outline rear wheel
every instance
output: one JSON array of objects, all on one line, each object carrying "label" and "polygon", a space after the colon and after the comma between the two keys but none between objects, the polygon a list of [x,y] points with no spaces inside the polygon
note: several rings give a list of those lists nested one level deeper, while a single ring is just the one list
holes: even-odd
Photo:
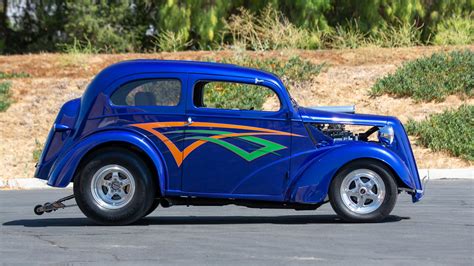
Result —
[{"label": "rear wheel", "polygon": [[366,161],[358,161],[351,163],[343,168],[335,177],[332,182],[329,193],[330,203],[337,214],[347,221],[356,222],[375,222],[380,221],[386,218],[394,208],[397,197],[397,186],[394,178],[390,170],[384,164],[374,161],[368,160]]},{"label": "rear wheel", "polygon": [[142,217],[152,206],[156,191],[151,172],[144,161],[133,153],[121,148],[111,148],[101,150],[88,157],[83,169],[75,179],[74,186],[74,192],[77,203],[80,208],[85,215],[99,224],[110,225],[123,225],[133,223]]}]

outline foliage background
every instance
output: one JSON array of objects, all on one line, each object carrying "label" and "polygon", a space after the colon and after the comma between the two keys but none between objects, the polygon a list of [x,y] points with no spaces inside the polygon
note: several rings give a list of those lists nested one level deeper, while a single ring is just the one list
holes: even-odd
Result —
[{"label": "foliage background", "polygon": [[[284,0],[159,0],[108,0],[1,0],[0,9],[0,53],[23,53],[43,51],[63,51],[65,47],[69,47],[78,43],[93,48],[93,52],[144,52],[160,50],[170,50],[195,49],[205,50],[219,48],[224,43],[233,45],[233,40],[226,25],[232,15],[241,14],[242,8],[257,16],[269,5],[279,12],[295,27],[311,33],[309,37],[318,38],[326,34],[346,32],[356,23],[356,32],[361,36],[379,36],[381,32],[389,32],[391,27],[412,26],[419,30],[418,42],[423,43],[454,44],[461,38],[455,32],[468,32],[466,43],[472,43],[472,18],[474,1],[470,0],[307,0],[288,1]],[[312,44],[297,48],[326,48],[316,40]],[[181,44],[176,47],[166,47],[170,38],[172,43]]]}]

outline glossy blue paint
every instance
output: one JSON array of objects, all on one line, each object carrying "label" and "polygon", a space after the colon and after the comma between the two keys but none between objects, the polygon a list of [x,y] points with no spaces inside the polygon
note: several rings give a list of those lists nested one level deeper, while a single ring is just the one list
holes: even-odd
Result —
[{"label": "glossy blue paint", "polygon": [[[289,95],[283,84],[275,75],[262,71],[226,64],[180,61],[136,60],[115,64],[101,71],[89,85],[81,99],[76,99],[66,103],[61,109],[46,142],[35,176],[47,180],[49,185],[62,188],[71,182],[79,163],[87,153],[99,145],[115,142],[127,143],[136,147],[148,155],[156,168],[158,183],[163,196],[190,196],[216,198],[231,198],[293,202],[312,204],[323,202],[327,195],[329,185],[335,173],[347,163],[354,160],[367,158],[384,162],[396,173],[405,188],[413,191],[412,195],[414,203],[422,197],[423,191],[408,138],[400,121],[393,117],[370,115],[336,113],[300,107],[292,103]],[[192,98],[194,85],[201,80],[228,81],[254,84],[257,79],[259,85],[266,86],[277,94],[281,103],[281,110],[273,112],[226,110],[196,107]],[[208,142],[200,146],[186,156],[174,154],[161,136],[171,136],[176,149],[181,152],[195,142],[195,131],[223,130],[208,123],[228,124],[231,128],[225,130],[240,134],[247,131],[239,127],[250,127],[277,131],[285,134],[267,134],[258,136],[262,141],[282,145],[278,150],[247,161],[225,147]],[[111,103],[110,95],[119,87],[137,79],[177,78],[182,85],[180,101],[177,106],[170,107],[150,106],[116,106]],[[389,145],[357,141],[335,141],[317,129],[307,126],[312,123],[331,124],[335,123],[382,127],[391,126],[395,133],[395,141]],[[228,143],[250,153],[257,151],[256,145],[237,138],[227,138]],[[145,130],[134,125],[138,124],[177,122],[176,126],[169,126]],[[195,127],[184,124],[189,117],[199,125]]]},{"label": "glossy blue paint", "polygon": [[[217,145],[204,145],[188,156],[183,166],[182,191],[220,194],[251,195],[259,195],[276,196],[282,199],[282,194],[287,177],[291,153],[291,136],[257,136],[263,139],[278,143],[288,148],[277,151],[249,162]],[[192,97],[188,97],[186,115],[196,122],[203,122],[220,123],[274,129],[286,132],[291,132],[291,121],[287,118],[290,102],[285,98],[281,98],[281,107],[279,111],[273,112],[265,112],[248,110],[242,111],[212,109],[214,108],[195,108]],[[188,81],[191,87],[198,82],[207,80],[236,82],[254,84],[255,78],[244,77],[191,74]],[[283,92],[277,83],[268,81],[266,77],[258,77],[263,81],[258,85],[264,85],[278,93]],[[228,141],[250,152],[256,151],[256,147],[236,139],[231,139]],[[196,140],[184,140],[185,147]],[[232,165],[231,174],[225,165]],[[193,133],[186,133],[186,137],[191,137]],[[200,129],[208,130],[213,128],[205,127]]]},{"label": "glossy blue paint", "polygon": [[310,154],[294,154],[295,157],[300,156],[309,156],[309,161],[301,167],[299,172],[295,172],[293,179],[295,183],[290,186],[288,196],[291,201],[305,203],[317,203],[323,201],[327,194],[332,178],[340,168],[342,166],[355,160],[364,159],[370,159],[380,161],[384,163],[388,166],[397,174],[407,187],[414,187],[413,178],[409,170],[403,163],[401,159],[392,151],[380,145],[371,143],[364,143],[352,141],[338,143],[332,147],[325,147]]},{"label": "glossy blue paint", "polygon": [[72,142],[71,136],[74,131],[58,131],[56,125],[61,125],[70,128],[74,127],[76,120],[80,103],[80,99],[75,99],[65,103],[60,110],[50,131],[43,150],[36,168],[35,177],[47,180],[49,176],[49,171],[57,159],[60,152]]},{"label": "glossy blue paint", "polygon": [[[416,202],[423,196],[423,190],[416,164],[407,134],[401,122],[397,118],[389,116],[384,116],[360,114],[335,113],[300,107],[299,109],[303,122],[318,123],[339,123],[352,125],[375,126],[383,127],[384,126],[389,126],[393,127],[395,135],[395,142],[385,148],[393,152],[399,157],[399,161],[408,169],[410,176],[406,177],[399,174],[399,176],[406,185],[414,190],[413,201]],[[402,172],[402,167],[396,167],[396,165],[389,164],[395,172]],[[356,151],[347,151],[351,153]]]},{"label": "glossy blue paint", "polygon": [[[114,143],[110,145],[115,145],[118,143],[124,143],[135,146],[146,153],[155,165],[158,176],[166,177],[166,167],[161,152],[144,136],[140,133],[129,129],[111,129],[93,134],[81,140],[63,152],[52,167],[52,171],[49,175],[48,185],[56,187],[64,187],[68,185],[74,175],[75,171],[84,155],[85,155],[95,147],[109,143]],[[165,178],[157,180],[160,187],[160,191],[164,191],[165,185]]]}]

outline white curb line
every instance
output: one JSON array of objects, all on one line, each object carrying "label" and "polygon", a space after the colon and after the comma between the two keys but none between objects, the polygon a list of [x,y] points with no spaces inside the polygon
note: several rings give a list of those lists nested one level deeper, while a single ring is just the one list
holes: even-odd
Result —
[{"label": "white curb line", "polygon": [[419,169],[419,174],[420,178],[427,176],[432,180],[447,179],[469,179],[474,180],[474,168],[463,168],[459,169]]},{"label": "white curb line", "polygon": [[[0,179],[0,190],[7,190],[40,189],[59,189],[47,185],[47,181],[46,180],[42,180],[35,178],[12,178],[10,179]],[[67,186],[67,188],[72,188],[72,183]]]},{"label": "white curb line", "polygon": [[[421,178],[428,176],[430,180],[451,179],[461,179],[474,180],[474,168],[463,168],[459,169],[419,169],[419,174]],[[0,179],[0,190],[9,190],[32,189],[57,189],[47,185],[45,180],[42,180],[34,178],[13,178],[9,179]],[[72,183],[67,187],[72,189]]]}]

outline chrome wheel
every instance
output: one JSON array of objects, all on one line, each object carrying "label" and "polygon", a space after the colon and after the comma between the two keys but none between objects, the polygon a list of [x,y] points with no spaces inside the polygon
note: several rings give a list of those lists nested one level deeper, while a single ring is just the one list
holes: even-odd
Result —
[{"label": "chrome wheel", "polygon": [[91,186],[92,196],[97,203],[104,208],[109,209],[118,209],[128,204],[134,196],[136,186],[134,177],[127,169],[119,165],[106,165],[98,170],[94,175],[92,179]]},{"label": "chrome wheel", "polygon": [[343,180],[340,188],[340,192],[344,205],[351,211],[358,214],[368,214],[378,209],[382,204],[384,200],[386,192],[384,181],[376,172],[368,169],[357,169],[346,175]]}]

